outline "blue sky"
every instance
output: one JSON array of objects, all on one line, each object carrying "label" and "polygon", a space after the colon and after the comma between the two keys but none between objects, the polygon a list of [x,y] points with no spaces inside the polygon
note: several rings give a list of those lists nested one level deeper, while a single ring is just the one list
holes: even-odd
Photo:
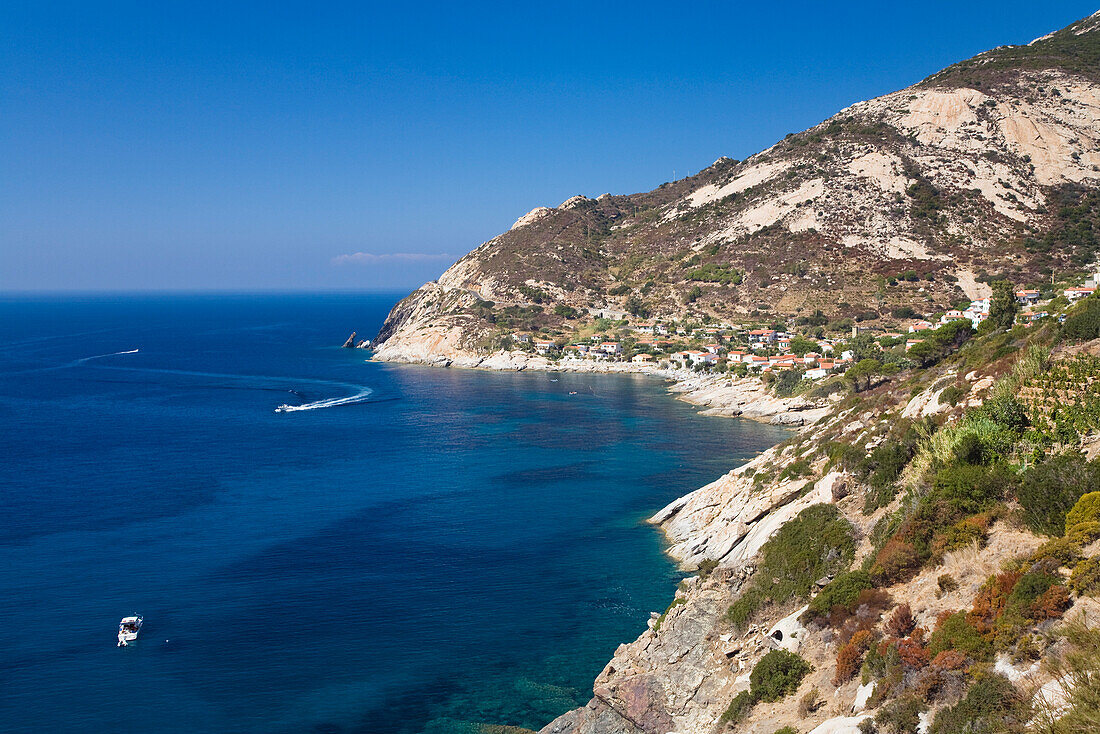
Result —
[{"label": "blue sky", "polygon": [[906,86],[957,60],[1002,43],[1023,43],[1098,10],[1100,0],[1047,3],[1000,1],[897,3],[595,3],[447,3],[44,3],[8,1],[0,11],[0,290],[405,289],[437,276],[450,263],[537,205],[556,205],[573,194],[632,193],[699,170],[723,154],[741,159],[858,101]]}]

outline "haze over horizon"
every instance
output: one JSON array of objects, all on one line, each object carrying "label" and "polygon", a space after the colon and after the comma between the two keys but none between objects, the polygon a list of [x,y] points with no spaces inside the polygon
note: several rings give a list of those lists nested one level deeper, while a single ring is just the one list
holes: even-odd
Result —
[{"label": "haze over horizon", "polygon": [[575,194],[633,193],[691,174],[723,155],[741,159],[852,104],[907,86],[955,61],[1003,43],[1025,43],[1097,11],[1096,0],[1043,5],[984,1],[965,4],[926,2],[920,12],[857,1],[837,8],[801,2],[737,9],[707,4],[670,12],[656,4],[538,8],[486,4],[474,11],[447,6],[288,6],[192,4],[175,10],[130,3],[5,6],[0,12],[0,59],[8,72],[0,80],[0,150],[5,172],[0,200],[0,291],[410,289],[436,276],[464,253],[504,230],[534,206],[554,206]]}]

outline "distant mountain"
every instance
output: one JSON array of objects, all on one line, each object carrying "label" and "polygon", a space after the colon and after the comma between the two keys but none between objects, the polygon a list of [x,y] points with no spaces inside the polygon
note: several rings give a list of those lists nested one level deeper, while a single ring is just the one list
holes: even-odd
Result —
[{"label": "distant mountain", "polygon": [[633,195],[576,196],[555,207],[534,208],[508,231],[474,249],[444,273],[397,304],[376,339],[379,360],[475,363],[503,346],[501,336],[518,329],[565,335],[576,325],[573,310],[598,309],[676,319],[692,316],[742,321],[823,312],[830,316],[886,317],[901,306],[931,312],[988,292],[986,281],[1002,275],[1019,284],[1049,282],[1051,272],[1080,268],[1096,258],[1100,205],[1100,15],[1094,15],[1024,46],[1004,46],[955,64],[907,89],[851,106],[809,130],[792,135],[742,162],[723,157],[693,176]]}]

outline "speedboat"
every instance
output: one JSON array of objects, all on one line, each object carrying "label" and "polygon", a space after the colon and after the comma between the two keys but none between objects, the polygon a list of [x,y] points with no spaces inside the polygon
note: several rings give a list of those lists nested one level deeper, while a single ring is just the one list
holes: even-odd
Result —
[{"label": "speedboat", "polygon": [[143,624],[143,617],[140,615],[135,615],[122,618],[119,625],[118,636],[118,647],[126,646],[131,642],[136,640]]}]

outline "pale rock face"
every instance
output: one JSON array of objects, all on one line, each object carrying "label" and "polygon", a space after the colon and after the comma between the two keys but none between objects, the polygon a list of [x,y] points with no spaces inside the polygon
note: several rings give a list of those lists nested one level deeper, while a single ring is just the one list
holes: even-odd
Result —
[{"label": "pale rock face", "polygon": [[514,230],[532,223],[554,212],[554,210],[548,207],[541,206],[533,209],[529,212],[518,219],[511,227],[510,231]]},{"label": "pale rock face", "polygon": [[930,387],[912,398],[902,412],[902,417],[911,419],[933,415],[950,410],[951,404],[940,403],[940,397],[947,386],[938,390],[934,390]]},{"label": "pale rock face", "polygon": [[801,642],[806,630],[798,619],[808,608],[807,604],[795,612],[776,623],[767,633],[769,637],[776,641],[777,645],[781,648],[797,654],[801,647]]},{"label": "pale rock face", "polygon": [[692,376],[681,380],[671,388],[687,402],[704,407],[703,415],[727,417],[745,417],[785,425],[799,426],[812,424],[828,410],[828,402],[808,400],[800,396],[789,398],[780,398],[769,393],[761,381],[755,378],[727,378],[711,376]]},{"label": "pale rock face", "polygon": [[582,195],[575,195],[559,205],[558,209],[571,209],[581,204],[588,202],[592,200]]},{"label": "pale rock face", "polygon": [[673,544],[668,550],[670,555],[686,565],[694,565],[706,559],[718,560],[722,565],[736,565],[748,562],[780,527],[804,509],[815,504],[832,502],[832,488],[837,477],[831,474],[816,483],[811,491],[800,497],[808,482],[801,480],[769,482],[760,487],[744,475],[747,468],[758,469],[775,458],[775,449],[770,449],[743,467],[696,491],[671,503],[653,516],[649,521],[661,526]]},{"label": "pale rock face", "polygon": [[859,725],[865,720],[871,718],[870,715],[865,714],[849,717],[837,717],[826,721],[811,730],[809,734],[860,734]]},{"label": "pale rock face", "polygon": [[791,162],[761,163],[735,178],[730,182],[720,187],[710,184],[702,187],[693,192],[686,197],[686,203],[692,208],[696,208],[705,204],[724,199],[734,194],[739,193],[773,178],[791,166]]},{"label": "pale rock face", "polygon": [[866,708],[868,702],[873,694],[875,687],[875,682],[872,682],[862,685],[857,688],[853,706],[853,712],[858,713],[862,711]]}]

